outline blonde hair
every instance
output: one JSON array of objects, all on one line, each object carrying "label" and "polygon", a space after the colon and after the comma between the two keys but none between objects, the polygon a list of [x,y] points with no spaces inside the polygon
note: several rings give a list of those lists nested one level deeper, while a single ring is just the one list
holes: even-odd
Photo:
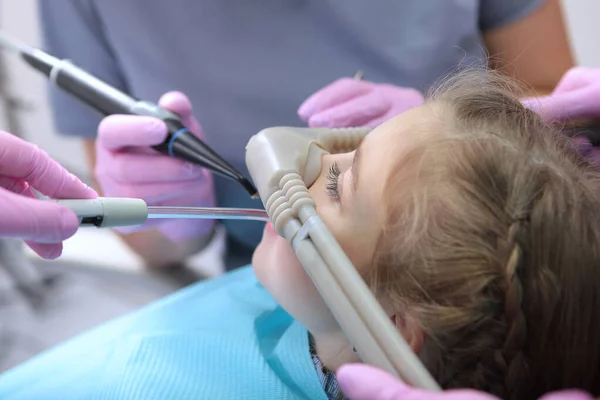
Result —
[{"label": "blonde hair", "polygon": [[484,390],[506,399],[536,398],[549,391],[564,388],[579,388],[598,394],[600,388],[600,171],[580,157],[574,145],[556,129],[522,106],[511,83],[492,72],[472,71],[457,75],[446,81],[431,94],[427,102],[434,115],[430,125],[439,126],[439,132],[418,144],[400,160],[385,189],[387,224],[379,240],[370,274],[365,277],[377,294],[391,301],[394,307],[416,316],[426,337],[420,356],[443,388],[466,387]]}]

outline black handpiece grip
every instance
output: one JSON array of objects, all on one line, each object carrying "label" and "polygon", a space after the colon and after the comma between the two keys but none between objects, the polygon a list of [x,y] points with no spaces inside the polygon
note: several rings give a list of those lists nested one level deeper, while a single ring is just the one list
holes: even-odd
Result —
[{"label": "black handpiece grip", "polygon": [[162,144],[152,147],[158,151],[168,155],[208,169],[218,174],[229,178],[240,179],[244,179],[242,175],[238,173],[217,154],[187,128],[183,124],[180,120],[169,118],[162,118],[163,122],[167,125],[169,133],[166,140]]},{"label": "black handpiece grip", "polygon": [[162,119],[167,126],[168,130],[168,134],[164,142],[158,145],[152,147],[156,150],[162,153],[167,154],[173,157],[173,150],[172,146],[177,137],[185,132],[191,133],[183,124],[181,121],[173,119]]}]

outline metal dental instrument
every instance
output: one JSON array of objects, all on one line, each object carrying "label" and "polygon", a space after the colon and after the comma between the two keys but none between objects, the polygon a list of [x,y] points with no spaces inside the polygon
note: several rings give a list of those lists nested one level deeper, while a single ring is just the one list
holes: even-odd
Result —
[{"label": "metal dental instrument", "polygon": [[148,218],[153,219],[205,219],[214,219],[223,220],[227,219],[246,220],[269,221],[269,217],[266,211],[257,209],[225,208],[182,207],[152,206],[148,206]]},{"label": "metal dental instrument", "polygon": [[228,219],[268,221],[269,217],[265,211],[256,209],[223,208],[148,206],[143,199],[131,198],[103,198],[79,200],[75,199],[65,200],[50,200],[72,209],[78,217],[82,227],[89,227],[108,228],[124,226],[131,226],[144,224],[149,219]]},{"label": "metal dental instrument", "polygon": [[317,213],[316,205],[308,190],[320,174],[322,154],[347,152],[356,149],[370,128],[351,128],[345,129],[274,127],[264,130],[253,136],[246,147],[246,162],[266,210],[277,232],[291,244],[298,258],[341,327],[363,361],[389,372],[411,385],[431,390],[442,390],[397,330],[336,240]]},{"label": "metal dental instrument", "polygon": [[78,67],[68,60],[61,60],[39,49],[30,46],[0,32],[0,46],[17,54],[29,65],[46,76],[59,87],[106,116],[113,114],[127,114],[151,116],[160,119],[165,122],[169,130],[169,134],[163,143],[154,147],[157,151],[188,162],[204,167],[217,174],[238,181],[251,196],[255,197],[257,193],[256,189],[250,181],[203,142],[190,132],[182,123],[177,115],[159,107],[153,103],[136,99],[118,90]]}]

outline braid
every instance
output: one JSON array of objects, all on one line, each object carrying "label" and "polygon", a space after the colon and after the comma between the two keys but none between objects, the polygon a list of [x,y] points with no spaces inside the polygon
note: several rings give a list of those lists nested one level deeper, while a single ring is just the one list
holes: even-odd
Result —
[{"label": "braid", "polygon": [[528,216],[522,216],[514,219],[508,230],[508,243],[509,255],[505,271],[506,283],[503,318],[506,325],[506,337],[501,349],[495,350],[494,359],[504,378],[504,390],[506,398],[518,397],[518,393],[514,393],[519,383],[526,379],[528,375],[528,366],[523,351],[527,336],[527,326],[522,306],[522,287],[519,275],[525,260],[519,238],[528,222]]},{"label": "braid", "polygon": [[426,101],[432,118],[423,118],[420,128],[439,135],[440,141],[415,140],[395,162],[383,192],[385,223],[365,278],[379,298],[388,302],[392,309],[415,316],[424,338],[417,354],[443,389],[470,388],[485,391],[504,399],[537,398],[550,391],[572,387],[599,392],[600,326],[597,322],[600,303],[599,235],[598,230],[600,169],[582,161],[566,138],[534,113],[526,110],[501,77],[486,70],[483,75],[461,73],[459,79],[448,81]]}]

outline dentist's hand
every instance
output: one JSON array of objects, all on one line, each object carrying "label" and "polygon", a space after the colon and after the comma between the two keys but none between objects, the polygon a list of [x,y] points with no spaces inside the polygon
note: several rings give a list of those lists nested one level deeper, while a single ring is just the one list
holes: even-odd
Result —
[{"label": "dentist's hand", "polygon": [[[545,119],[552,122],[561,122],[580,119],[600,119],[600,68],[574,67],[565,73],[551,95],[534,98],[523,99],[523,104],[527,107],[538,113]],[[594,163],[600,166],[600,149],[592,147],[588,140],[583,137],[576,137],[575,140],[579,146],[581,154]]]},{"label": "dentist's hand", "polygon": [[550,95],[536,98],[531,98],[523,100],[524,105],[542,115],[546,120],[553,121],[562,121],[578,119],[595,119],[600,118],[600,68],[575,67],[565,73],[553,92]]},{"label": "dentist's hand", "polygon": [[[212,207],[215,202],[212,176],[209,171],[159,153],[150,147],[162,143],[168,134],[167,126],[161,121],[152,117],[124,115],[113,115],[105,118],[100,124],[96,147],[97,160],[95,174],[104,196],[142,198],[150,205],[189,206]],[[177,241],[209,234],[213,227],[214,222],[209,220],[166,220],[154,219],[139,227],[118,228],[120,232],[127,233],[156,227],[172,241]],[[203,133],[200,125],[193,115],[192,105],[184,94],[177,92],[169,92],[160,98],[159,105],[179,115],[184,125],[197,136],[202,137]]]},{"label": "dentist's hand", "polygon": [[39,200],[32,191],[32,187],[50,198],[59,199],[90,199],[98,197],[96,192],[84,184],[36,146],[6,132],[0,131],[0,237],[24,238],[30,248],[43,258],[52,259],[59,257],[62,252],[62,241],[70,237],[77,231],[79,224],[76,214],[69,209],[55,203]]},{"label": "dentist's hand", "polygon": [[[486,393],[465,389],[450,390],[442,392],[434,392],[413,388],[407,385],[388,374],[373,367],[362,364],[348,364],[341,367],[337,373],[338,381],[343,392],[352,400],[500,400],[495,397]],[[594,400],[591,396],[579,391],[564,391],[552,393],[544,396],[539,400]]]},{"label": "dentist's hand", "polygon": [[361,81],[349,78],[341,78],[310,96],[300,107],[298,113],[301,119],[311,127],[327,127],[331,128],[361,126],[375,126],[408,109],[421,105],[424,101],[423,95],[415,89],[399,87],[387,84],[378,84],[366,81]]}]

